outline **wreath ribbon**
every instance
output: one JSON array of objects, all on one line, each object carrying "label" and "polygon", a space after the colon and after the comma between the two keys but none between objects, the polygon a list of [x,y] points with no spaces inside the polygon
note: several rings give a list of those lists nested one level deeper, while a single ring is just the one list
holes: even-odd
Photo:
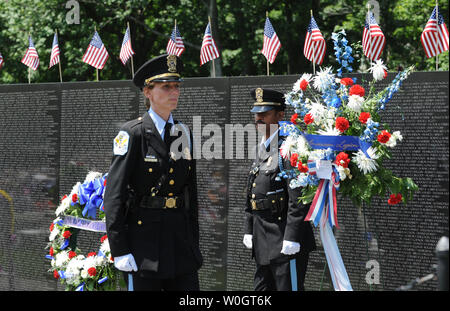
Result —
[{"label": "wreath ribbon", "polygon": [[333,283],[334,289],[338,291],[352,291],[352,287],[341,256],[332,230],[333,226],[339,229],[337,218],[337,205],[336,192],[339,188],[340,183],[339,178],[339,174],[336,168],[336,164],[332,164],[330,160],[313,161],[309,159],[307,164],[310,174],[315,174],[321,177],[317,190],[306,217],[304,221],[313,221],[316,228],[320,222],[320,235]]}]

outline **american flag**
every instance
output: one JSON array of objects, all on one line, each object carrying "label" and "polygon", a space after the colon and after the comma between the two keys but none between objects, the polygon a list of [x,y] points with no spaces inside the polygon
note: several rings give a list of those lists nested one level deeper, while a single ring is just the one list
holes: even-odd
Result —
[{"label": "american flag", "polygon": [[449,50],[449,34],[445,23],[441,14],[438,14],[438,24],[436,17],[437,9],[437,5],[433,11],[431,16],[427,23],[423,32],[421,36],[421,41],[426,53],[427,58],[433,57],[445,51]]},{"label": "american flag", "polygon": [[84,55],[83,56],[82,61],[98,69],[102,69],[104,66],[109,56],[107,51],[98,34],[96,30],[94,35]]},{"label": "american flag", "polygon": [[385,45],[385,37],[381,29],[377,23],[374,16],[372,12],[368,11],[364,26],[362,43],[363,47],[363,52],[365,56],[374,61],[378,60],[380,57]]},{"label": "american flag", "polygon": [[179,31],[178,30],[177,26],[174,26],[171,36],[168,42],[166,50],[168,55],[175,55],[179,57],[184,51],[185,49],[181,35]]},{"label": "american flag", "polygon": [[219,57],[219,53],[213,38],[212,36],[210,23],[208,23],[208,24],[205,31],[201,48],[200,60],[202,65],[207,62],[211,60],[215,59]]},{"label": "american flag", "polygon": [[120,55],[119,57],[122,63],[125,65],[128,60],[131,56],[135,54],[131,46],[130,33],[130,31],[128,27],[127,27],[123,40],[122,46],[120,51]]},{"label": "american flag", "polygon": [[281,47],[281,44],[273,27],[268,17],[267,17],[265,22],[264,33],[264,37],[263,48],[261,52],[271,64],[273,63]]},{"label": "american flag", "polygon": [[24,56],[21,61],[24,64],[30,68],[36,71],[39,65],[39,58],[33,42],[31,36],[29,36],[29,46]]},{"label": "american flag", "polygon": [[50,68],[60,62],[60,56],[59,58],[60,52],[58,42],[57,34],[55,32],[54,36],[51,53],[49,67]]},{"label": "american flag", "polygon": [[3,57],[0,52],[0,68],[1,70],[4,61]]},{"label": "american flag", "polygon": [[303,51],[306,58],[312,62],[320,65],[323,61],[326,49],[326,43],[314,18],[312,16],[308,27],[305,40],[304,49]]}]

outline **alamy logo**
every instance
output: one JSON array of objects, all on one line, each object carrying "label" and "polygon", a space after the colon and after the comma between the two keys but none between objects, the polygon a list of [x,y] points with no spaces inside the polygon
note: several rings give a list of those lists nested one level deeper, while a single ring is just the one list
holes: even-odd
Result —
[{"label": "alamy logo", "polygon": [[368,285],[376,285],[380,284],[380,266],[377,260],[370,260],[366,262],[366,269],[370,269],[366,274],[365,280]]},{"label": "alamy logo", "polygon": [[66,14],[66,20],[67,24],[80,24],[80,12],[79,5],[78,1],[74,0],[69,0],[68,2],[67,0],[65,7],[66,9],[70,9]]}]

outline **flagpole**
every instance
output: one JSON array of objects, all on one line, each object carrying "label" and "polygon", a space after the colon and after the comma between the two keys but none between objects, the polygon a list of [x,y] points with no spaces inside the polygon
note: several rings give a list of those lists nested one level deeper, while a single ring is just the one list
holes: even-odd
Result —
[{"label": "flagpole", "polygon": [[[212,73],[212,77],[214,78],[216,77],[215,72],[215,63],[214,59],[210,60],[212,61],[212,69],[213,69]],[[208,21],[210,26],[211,34],[211,38],[212,36],[212,27],[211,18],[212,17],[208,16]]]},{"label": "flagpole", "polygon": [[[131,55],[131,60],[132,74],[132,78],[134,78],[134,66],[133,59],[133,55]],[[129,39],[131,45],[131,31],[129,31]],[[131,28],[129,26],[129,22],[127,22],[127,29]]]},{"label": "flagpole", "polygon": [[[315,76],[315,43],[313,39],[312,41],[313,53],[312,57],[313,69],[313,73]],[[311,18],[313,18],[313,10],[309,11],[311,12]]]},{"label": "flagpole", "polygon": [[[368,40],[367,56],[368,58],[370,63],[370,67],[372,67],[372,60],[369,53],[371,53],[371,48],[370,50],[371,43],[372,37],[371,39],[371,35],[370,22],[368,25],[368,33],[369,31]],[[367,21],[367,17],[371,18],[370,17],[370,3],[368,3],[367,6],[368,11],[366,15],[366,19],[365,23]],[[372,55],[371,55],[372,57],[374,56]],[[372,53],[373,55],[373,52]]]},{"label": "flagpole", "polygon": [[[97,67],[96,69],[96,80],[98,83],[99,79],[99,72]],[[96,26],[94,26],[94,29],[96,33]]]},{"label": "flagpole", "polygon": [[[436,48],[436,52],[438,51],[439,27],[439,15],[438,4],[438,0],[436,0],[436,26],[437,28],[436,37],[437,35],[435,47]],[[436,71],[438,71],[438,52],[436,55]]]},{"label": "flagpole", "polygon": [[[269,76],[269,61],[266,57],[267,63],[267,76]],[[266,20],[268,17],[268,11],[266,11]]]},{"label": "flagpole", "polygon": [[[61,57],[59,57],[59,63],[58,61],[59,69],[60,80],[61,84],[63,82],[62,77],[61,62]],[[57,37],[58,39],[58,33],[56,28],[55,31]],[[58,47],[59,45],[59,38],[58,40]],[[60,54],[61,56],[61,53]]]},{"label": "flagpole", "polygon": [[[28,67],[28,84],[31,84],[31,70],[29,66]],[[28,33],[28,39],[30,42],[30,33]]]}]

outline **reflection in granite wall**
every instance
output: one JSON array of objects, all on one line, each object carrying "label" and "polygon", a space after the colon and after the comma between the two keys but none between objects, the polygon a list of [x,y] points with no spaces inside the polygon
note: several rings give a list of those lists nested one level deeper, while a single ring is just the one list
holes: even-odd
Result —
[{"label": "reflection in granite wall", "polygon": [[[91,170],[107,172],[111,158],[113,137],[124,122],[145,113],[142,94],[128,81],[106,81],[100,82],[0,86],[0,253],[0,290],[63,290],[47,271],[50,262],[45,258],[49,227],[60,198],[66,193]],[[396,175],[412,177],[420,188],[413,201],[406,205],[389,206],[386,198],[375,200],[370,206],[354,207],[348,200],[338,198],[338,217],[341,228],[334,232],[354,290],[392,290],[416,278],[428,274],[435,262],[434,247],[441,236],[448,233],[449,174],[448,119],[448,72],[413,73],[383,113],[382,118],[392,129],[401,131],[404,140],[393,149],[393,159],[385,163]],[[204,256],[204,265],[200,271],[201,290],[252,290],[254,267],[250,252],[242,245],[246,177],[251,160],[248,151],[256,141],[247,133],[245,144],[238,144],[237,133],[228,130],[252,124],[250,89],[257,87],[273,88],[284,92],[290,89],[297,76],[213,78],[187,78],[182,86],[180,102],[174,116],[191,127],[194,138],[194,150],[198,156],[199,216],[201,235],[201,250]],[[311,253],[306,282],[306,290],[333,290],[318,232],[315,228],[318,251]],[[90,233],[80,233],[78,246],[86,252],[96,249],[99,237]],[[366,278],[373,267],[378,267],[380,272],[379,283]],[[430,281],[417,288],[421,290],[434,290],[437,282]],[[224,142],[231,143],[233,153],[227,153]],[[356,75],[359,82],[365,85],[364,76]],[[384,85],[393,79],[394,74],[390,74]],[[291,109],[286,112],[286,119],[290,119]]]}]

